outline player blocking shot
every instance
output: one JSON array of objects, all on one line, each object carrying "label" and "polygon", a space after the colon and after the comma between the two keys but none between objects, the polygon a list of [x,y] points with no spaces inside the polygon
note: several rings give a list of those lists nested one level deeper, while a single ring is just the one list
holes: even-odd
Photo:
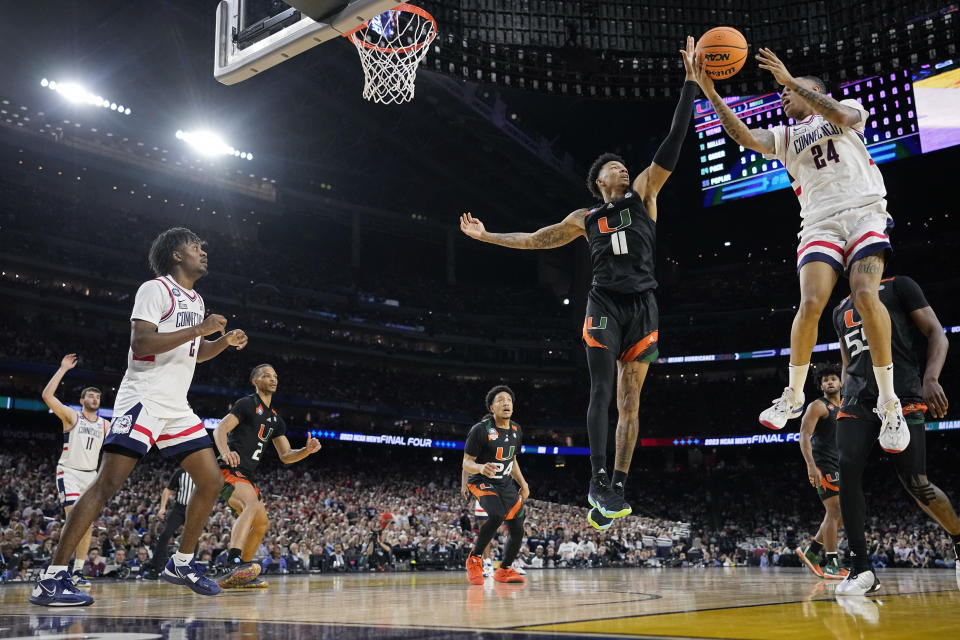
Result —
[{"label": "player blocking shot", "polygon": [[529,497],[530,491],[516,458],[522,446],[522,429],[512,419],[516,397],[508,386],[498,385],[489,390],[484,400],[489,413],[469,431],[464,448],[462,467],[467,476],[467,487],[488,515],[481,527],[466,563],[468,581],[472,584],[483,584],[484,576],[482,554],[502,524],[506,523],[509,535],[500,568],[493,573],[494,581],[505,583],[523,583],[526,579],[511,567],[517,557],[524,534],[525,502]]},{"label": "player blocking shot", "polygon": [[[118,491],[141,458],[155,446],[164,457],[179,463],[189,473],[197,488],[188,506],[179,548],[160,575],[165,581],[185,586],[202,595],[214,595],[221,590],[215,582],[205,577],[192,555],[223,483],[206,429],[188,404],[187,395],[197,363],[212,359],[229,347],[244,348],[248,339],[242,330],[226,331],[226,318],[215,313],[205,317],[206,309],[202,298],[194,289],[194,284],[208,272],[208,259],[201,239],[189,229],[178,227],[160,233],[149,248],[149,264],[157,277],[142,284],[136,293],[131,319],[131,340],[126,371],[118,389],[114,405],[114,418],[103,446],[103,461],[95,481],[76,503],[68,517],[49,567],[39,576],[30,601],[39,605],[64,607],[91,605],[94,598],[74,587],[66,565],[82,537],[105,505]],[[212,341],[204,338],[217,333],[222,335]]]},{"label": "player blocking shot", "polygon": [[716,112],[725,131],[736,142],[784,165],[791,179],[791,183],[801,205],[801,225],[797,255],[801,297],[791,331],[787,388],[758,418],[765,427],[781,430],[789,419],[801,416],[804,403],[803,386],[817,338],[818,322],[841,273],[848,276],[853,304],[861,318],[864,337],[873,345],[874,377],[881,393],[878,408],[882,421],[879,437],[883,449],[894,454],[907,448],[910,436],[894,386],[890,318],[879,297],[879,287],[887,252],[892,248],[886,230],[894,224],[887,211],[883,178],[866,147],[864,129],[870,114],[856,99],[837,101],[827,95],[824,82],[815,76],[794,77],[771,50],[762,48],[756,58],[782,87],[781,98],[784,112],[795,124],[751,129],[742,123],[717,93],[702,61],[698,60],[696,78]]},{"label": "player blocking shot", "polygon": [[220,588],[266,588],[268,583],[258,578],[262,568],[253,558],[269,527],[266,509],[256,485],[256,474],[262,460],[263,448],[271,442],[284,465],[297,462],[320,450],[320,441],[309,436],[304,448],[293,450],[286,436],[286,424],[272,402],[278,383],[277,373],[270,364],[262,364],[253,368],[249,377],[255,392],[236,401],[228,413],[215,428],[213,436],[219,454],[219,467],[224,480],[221,496],[237,516],[232,530],[227,561],[227,573],[218,580]]},{"label": "player blocking shot", "polygon": [[[461,230],[468,236],[481,241],[517,249],[547,249],[563,246],[582,236],[589,244],[593,275],[582,332],[591,380],[587,420],[592,472],[587,498],[591,508],[587,519],[595,529],[609,529],[613,519],[629,515],[633,510],[624,497],[626,480],[639,431],[639,396],[650,364],[658,357],[658,307],[654,292],[658,284],[654,275],[658,193],[674,170],[688,128],[697,89],[693,72],[694,38],[688,37],[682,55],[687,74],[669,132],[649,165],[632,180],[622,158],[607,152],[596,159],[588,172],[587,189],[600,203],[571,212],[564,220],[531,233],[489,233],[481,221],[467,212],[461,218]],[[616,390],[618,414],[613,472],[610,476],[607,462],[608,410]]]},{"label": "player blocking shot", "polygon": [[[906,450],[892,456],[896,471],[903,486],[925,512],[945,529],[952,539],[955,551],[960,557],[960,519],[946,494],[929,480],[926,470],[925,411],[935,418],[944,418],[950,404],[939,382],[949,344],[938,318],[916,282],[905,275],[882,280],[880,298],[891,317],[896,390],[905,401],[904,411],[912,437]],[[840,340],[844,374],[843,399],[838,415],[837,442],[840,459],[840,504],[850,549],[851,573],[836,588],[837,596],[860,596],[880,590],[880,583],[872,567],[865,537],[866,506],[863,488],[863,474],[881,424],[877,407],[881,393],[872,374],[872,346],[861,337],[862,319],[849,296],[833,310],[833,324]],[[960,589],[960,561],[956,568],[957,584]]]},{"label": "player blocking shot", "polygon": [[[85,387],[80,394],[81,411],[77,411],[61,402],[55,395],[57,388],[67,372],[77,366],[78,358],[76,354],[67,354],[62,360],[60,366],[42,391],[42,400],[61,421],[64,435],[62,452],[57,464],[56,479],[59,500],[67,517],[78,499],[90,486],[96,478],[101,448],[111,423],[97,414],[101,401],[101,391],[95,387]],[[83,577],[82,568],[90,547],[92,528],[92,523],[78,542],[72,563],[67,564],[75,586],[88,589],[91,583]]]},{"label": "player blocking shot", "polygon": [[809,570],[820,578],[833,579],[844,579],[849,572],[839,565],[838,530],[842,523],[839,496],[840,489],[839,458],[836,441],[837,415],[841,401],[841,379],[839,370],[831,366],[822,366],[817,369],[815,377],[823,395],[810,403],[804,412],[799,441],[801,452],[805,462],[808,481],[816,490],[825,508],[824,518],[815,536],[807,545],[796,550],[797,555]]}]

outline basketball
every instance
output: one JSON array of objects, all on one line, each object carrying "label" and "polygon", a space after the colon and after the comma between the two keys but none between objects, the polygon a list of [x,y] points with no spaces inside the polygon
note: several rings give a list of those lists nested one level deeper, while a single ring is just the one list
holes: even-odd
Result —
[{"label": "basketball", "polygon": [[705,58],[707,74],[714,80],[728,79],[734,76],[742,67],[747,57],[748,45],[743,35],[736,29],[729,27],[715,27],[703,34],[696,45],[696,50],[703,53]]}]

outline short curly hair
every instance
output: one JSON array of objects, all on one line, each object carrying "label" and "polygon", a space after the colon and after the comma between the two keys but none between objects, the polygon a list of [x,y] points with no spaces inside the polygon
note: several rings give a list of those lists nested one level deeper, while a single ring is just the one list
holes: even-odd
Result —
[{"label": "short curly hair", "polygon": [[590,193],[599,200],[603,200],[603,196],[598,187],[596,181],[602,168],[606,163],[614,161],[619,162],[625,166],[624,160],[617,154],[606,152],[597,157],[592,164],[587,174],[586,185]]},{"label": "short curly hair", "polygon": [[823,79],[818,76],[809,74],[800,77],[810,81],[817,87],[819,92],[825,94],[829,93],[827,86]]},{"label": "short curly hair", "polygon": [[175,227],[162,232],[154,239],[149,252],[149,265],[154,274],[159,277],[170,273],[176,263],[172,254],[187,245],[196,242],[204,246],[205,242],[196,234],[185,227]]},{"label": "short curly hair", "polygon": [[822,385],[822,380],[827,377],[832,376],[836,376],[839,380],[841,377],[841,370],[835,365],[829,364],[817,366],[814,374],[814,378],[818,386]]},{"label": "short curly hair", "polygon": [[490,406],[492,406],[494,400],[499,393],[504,392],[509,394],[514,405],[516,401],[516,397],[511,388],[505,385],[496,385],[487,392],[485,399],[485,409],[489,410]]}]

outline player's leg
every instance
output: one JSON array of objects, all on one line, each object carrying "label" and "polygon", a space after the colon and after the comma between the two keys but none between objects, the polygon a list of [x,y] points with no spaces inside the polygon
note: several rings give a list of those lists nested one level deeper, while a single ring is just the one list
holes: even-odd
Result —
[{"label": "player's leg", "polygon": [[254,485],[246,480],[238,479],[236,475],[224,473],[225,479],[224,490],[231,489],[227,502],[229,506],[238,515],[231,532],[231,539],[227,562],[227,573],[219,578],[218,583],[221,588],[236,588],[256,580],[262,570],[262,566],[252,560],[269,526],[265,508]]},{"label": "player's leg", "polygon": [[138,462],[141,454],[117,449],[105,449],[101,467],[96,479],[88,490],[84,492],[73,506],[67,518],[49,567],[38,578],[38,582],[30,599],[31,603],[49,606],[83,606],[91,604],[93,600],[90,596],[76,589],[67,570],[67,566],[77,547],[108,500],[115,495]]},{"label": "player's leg", "polygon": [[[849,575],[836,589],[836,595],[863,595],[878,590],[880,585],[873,570],[868,552],[865,533],[866,507],[862,481],[864,469],[875,440],[878,426],[874,420],[861,416],[838,419],[837,436],[840,464],[840,507],[849,545],[852,567]],[[843,412],[854,411],[844,405]]]},{"label": "player's leg", "polygon": [[163,570],[165,565],[169,558],[169,547],[171,539],[175,536],[176,532],[184,523],[184,510],[181,505],[177,505],[169,510],[165,519],[163,528],[157,537],[153,551],[153,557],[152,562],[154,570],[159,573]]},{"label": "player's leg", "polygon": [[516,559],[523,539],[524,531],[523,525],[525,514],[523,503],[516,485],[512,482],[497,489],[501,502],[505,508],[509,507],[504,517],[504,521],[508,530],[508,538],[501,561],[500,568],[494,572],[493,577],[496,582],[511,583],[521,583],[525,581],[522,575],[516,572],[511,566]]},{"label": "player's leg", "polygon": [[[904,487],[927,514],[945,529],[952,539],[957,557],[960,558],[960,520],[948,496],[938,487],[930,482],[926,473],[925,429],[923,413],[919,411],[907,412],[907,421],[912,434],[910,446],[903,452],[893,457],[898,476]],[[960,588],[960,561],[958,561],[957,577]]]},{"label": "player's leg", "polygon": [[506,517],[507,512],[498,493],[490,485],[484,484],[480,485],[468,484],[469,489],[477,499],[487,514],[487,519],[480,527],[472,549],[466,561],[466,565],[468,581],[472,584],[483,584],[483,562],[482,555]]},{"label": "player's leg", "polygon": [[839,560],[838,537],[838,531],[842,521],[842,515],[838,493],[833,493],[823,500],[825,515],[818,534],[823,547],[824,555],[822,567],[823,577],[830,579],[844,579],[849,572],[842,568]]},{"label": "player's leg", "polygon": [[826,261],[830,257],[816,253],[806,253],[800,260],[807,260],[799,266],[799,274],[801,298],[792,325],[790,339],[790,360],[788,368],[788,384],[780,398],[776,399],[771,407],[760,413],[760,423],[771,429],[782,429],[790,418],[800,417],[804,401],[803,390],[809,368],[811,354],[816,343],[819,320],[838,279],[840,263]]},{"label": "player's leg", "polygon": [[[76,548],[72,565],[68,562],[68,571],[71,575],[76,587],[87,588],[91,586],[89,581],[83,575],[83,566],[89,552],[93,528],[91,523],[81,538]],[[74,505],[70,504],[63,507],[67,519]]]}]

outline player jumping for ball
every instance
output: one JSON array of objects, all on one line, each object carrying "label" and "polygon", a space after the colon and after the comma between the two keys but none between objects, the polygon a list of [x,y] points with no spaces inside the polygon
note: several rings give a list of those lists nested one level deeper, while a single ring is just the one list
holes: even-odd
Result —
[{"label": "player jumping for ball", "polygon": [[803,385],[816,339],[819,319],[841,273],[848,274],[853,304],[863,319],[863,331],[872,348],[873,371],[880,393],[877,411],[881,418],[880,442],[883,449],[893,453],[905,450],[911,437],[894,386],[890,317],[879,298],[878,289],[887,253],[891,247],[886,231],[894,223],[886,210],[884,179],[865,146],[864,128],[870,113],[855,99],[836,101],[825,93],[824,82],[815,76],[793,77],[773,52],[763,47],[756,57],[762,69],[769,70],[783,88],[780,94],[784,112],[795,124],[751,129],[741,122],[716,91],[701,59],[696,61],[696,79],[716,111],[727,134],[740,145],[783,163],[802,208],[797,259],[801,298],[791,331],[789,381],[780,398],[760,414],[760,423],[772,429],[781,429],[789,419],[800,416],[804,403]]},{"label": "player jumping for ball", "polygon": [[[654,276],[657,209],[657,195],[675,167],[688,127],[697,88],[693,73],[694,43],[690,36],[681,54],[687,73],[669,133],[657,151],[651,164],[632,180],[621,157],[606,152],[595,160],[588,173],[587,188],[601,203],[571,212],[564,220],[531,233],[489,233],[480,220],[467,213],[461,216],[461,231],[478,240],[516,249],[548,249],[562,246],[580,237],[586,238],[590,249],[593,275],[582,332],[591,379],[587,423],[593,473],[587,498],[592,508],[587,519],[596,529],[608,529],[613,519],[628,515],[633,511],[624,497],[624,488],[639,430],[638,410],[640,392],[650,363],[658,357],[658,308],[654,291],[658,284]],[[616,386],[618,414],[613,479],[608,477],[606,456],[609,406]]]}]

